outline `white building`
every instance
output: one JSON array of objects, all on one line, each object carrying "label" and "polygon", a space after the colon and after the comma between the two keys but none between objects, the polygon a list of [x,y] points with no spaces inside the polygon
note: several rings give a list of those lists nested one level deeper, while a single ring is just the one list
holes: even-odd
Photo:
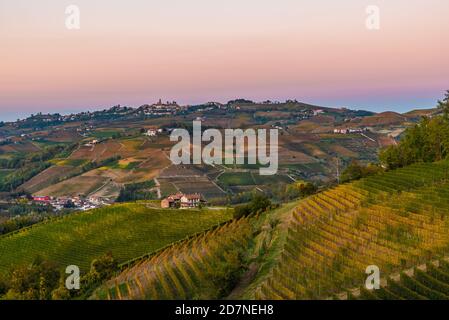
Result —
[{"label": "white building", "polygon": [[153,137],[157,135],[157,130],[155,129],[149,129],[143,134],[150,137]]}]

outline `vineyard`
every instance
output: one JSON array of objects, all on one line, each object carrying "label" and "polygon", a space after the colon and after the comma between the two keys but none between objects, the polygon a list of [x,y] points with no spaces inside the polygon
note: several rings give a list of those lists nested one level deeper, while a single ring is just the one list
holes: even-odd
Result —
[{"label": "vineyard", "polygon": [[[61,267],[73,264],[80,266],[84,273],[91,261],[109,251],[120,264],[120,271],[94,291],[90,299],[128,300],[214,299],[423,299],[449,299],[449,161],[426,164],[422,163],[374,175],[364,179],[334,187],[300,200],[274,207],[269,211],[232,220],[233,211],[225,209],[174,210],[151,208],[149,203],[128,203],[70,215],[38,224],[0,237],[0,273],[6,273],[12,266],[28,264],[38,256],[58,263]],[[381,274],[381,290],[368,290],[364,288],[367,266],[378,266]]]},{"label": "vineyard", "polygon": [[368,300],[449,300],[449,259],[445,258],[440,260],[435,260],[430,262],[391,276],[387,279],[382,280],[380,289],[374,290],[369,290],[363,287],[357,289],[351,290],[336,297],[337,299]]},{"label": "vineyard", "polygon": [[[286,221],[287,231],[275,262],[268,273],[254,285],[249,287],[244,297],[259,299],[320,299],[335,295],[349,288],[357,288],[364,284],[367,276],[365,272],[367,265],[378,265],[382,274],[391,274],[439,258],[447,254],[449,246],[449,164],[445,162],[431,164],[419,164],[367,178],[351,184],[341,185],[298,202]],[[415,282],[403,276],[401,282]]]},{"label": "vineyard", "polygon": [[92,260],[110,251],[120,264],[121,263],[150,252],[156,251],[172,243],[183,239],[197,233],[202,232],[227,221],[232,218],[232,212],[228,210],[176,210],[151,208],[144,203],[129,203],[102,208],[80,213],[74,213],[67,216],[38,224],[15,233],[8,234],[0,237],[0,273],[7,273],[12,266],[22,265],[31,263],[37,256],[56,263],[63,268],[69,265],[78,265],[82,272],[87,271]]},{"label": "vineyard", "polygon": [[[98,289],[91,299],[218,299],[227,297],[253,299],[350,299],[449,298],[449,262],[444,259],[449,248],[449,162],[420,164],[370,177],[353,183],[341,185],[294,203],[286,204],[269,213],[230,222],[187,239],[169,245],[161,250],[131,261],[123,266],[122,272]],[[371,265],[379,266],[383,279],[383,288],[374,293],[362,288],[367,276],[364,270]],[[249,268],[255,271],[250,277]],[[242,288],[242,277],[246,286]]]},{"label": "vineyard", "polygon": [[159,299],[215,299],[220,298],[231,288],[232,280],[237,279],[239,274],[243,271],[242,256],[247,249],[252,235],[252,228],[249,217],[238,220],[234,220],[224,225],[187,240],[172,245],[148,258],[134,261],[134,266],[126,269],[119,275],[111,280],[94,294],[94,299],[111,299],[115,300],[144,299],[154,300]]}]

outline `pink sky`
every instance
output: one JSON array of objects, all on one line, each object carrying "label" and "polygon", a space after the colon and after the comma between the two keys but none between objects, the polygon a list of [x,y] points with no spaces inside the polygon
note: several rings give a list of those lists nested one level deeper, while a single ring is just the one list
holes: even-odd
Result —
[{"label": "pink sky", "polygon": [[[449,0],[396,0],[380,1],[346,0],[337,1],[265,0],[188,0],[116,1],[0,0],[0,120],[36,112],[62,112],[91,109],[118,104],[137,106],[157,100],[176,100],[182,103],[195,103],[213,100],[224,101],[239,97],[261,100],[284,100],[290,98],[332,106],[345,106],[377,110],[394,109],[400,111],[421,107],[431,107],[449,86],[449,19]],[[78,5],[81,12],[81,30],[70,31],[65,28],[65,7],[70,4]],[[379,31],[370,31],[365,28],[366,5],[379,5],[381,22]]]}]

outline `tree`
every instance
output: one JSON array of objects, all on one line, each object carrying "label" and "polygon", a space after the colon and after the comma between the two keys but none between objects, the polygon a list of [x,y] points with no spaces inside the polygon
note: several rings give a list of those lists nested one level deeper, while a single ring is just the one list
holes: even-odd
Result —
[{"label": "tree", "polygon": [[0,297],[5,294],[8,290],[8,283],[6,279],[0,276]]},{"label": "tree", "polygon": [[239,205],[234,208],[234,213],[233,215],[235,219],[239,219],[243,217],[249,216],[251,214],[251,210],[249,206],[247,205]]},{"label": "tree", "polygon": [[355,160],[350,163],[350,164],[342,173],[341,177],[341,181],[343,182],[347,182],[352,180],[356,180],[362,178],[363,174],[363,169],[361,165]]},{"label": "tree", "polygon": [[88,275],[88,280],[91,282],[97,282],[102,281],[106,279],[111,276],[114,272],[118,270],[118,263],[113,257],[111,251],[101,257],[92,261],[90,271]]},{"label": "tree", "polygon": [[423,117],[419,123],[414,126],[407,129],[404,137],[397,146],[391,146],[381,151],[379,158],[382,165],[389,169],[393,169],[419,162],[430,162],[443,160],[448,157],[449,153],[449,91],[447,91],[442,101],[438,101],[438,108],[443,112],[443,116],[436,116],[431,118],[427,117]]},{"label": "tree", "polygon": [[377,173],[381,171],[382,170],[379,166],[371,164],[370,164],[366,166],[361,165],[358,161],[354,160],[349,164],[349,165],[343,172],[341,176],[341,182],[347,182],[360,179]]},{"label": "tree", "polygon": [[293,200],[293,199],[306,197],[315,193],[317,189],[315,185],[309,182],[300,181],[285,186],[285,188],[281,188],[281,198],[284,200]]},{"label": "tree", "polygon": [[8,299],[35,300],[46,300],[51,299],[51,293],[58,285],[60,277],[60,272],[54,263],[42,260],[41,258],[37,257],[32,264],[25,266],[18,266],[10,272],[9,289],[5,296]]},{"label": "tree", "polygon": [[438,107],[443,113],[445,118],[449,118],[449,90],[447,90],[443,99],[443,100],[440,101],[439,99],[438,103]]},{"label": "tree", "polygon": [[271,201],[264,195],[260,194],[256,193],[258,194],[253,194],[252,200],[247,204],[238,206],[234,209],[234,218],[237,218],[236,219],[254,214],[262,213],[270,209],[272,205]]},{"label": "tree", "polygon": [[437,116],[432,118],[425,117],[417,124],[407,129],[403,138],[397,146],[391,146],[381,151],[379,158],[382,165],[389,169],[393,169],[419,162],[430,162],[443,160],[449,155],[449,119],[445,116]]},{"label": "tree", "polygon": [[265,195],[259,194],[255,194],[253,198],[250,203],[250,208],[253,214],[254,213],[261,213],[269,209],[271,205],[271,201]]},{"label": "tree", "polygon": [[399,147],[394,146],[390,146],[380,151],[379,158],[379,159],[382,165],[386,167],[388,169],[395,169],[401,167],[402,167],[405,162],[401,155],[401,152]]},{"label": "tree", "polygon": [[68,290],[65,285],[65,278],[60,278],[59,287],[52,292],[52,299],[57,300],[67,300],[75,298],[86,298],[90,296],[95,288],[99,286],[104,281],[110,278],[119,270],[117,261],[114,258],[110,252],[92,261],[90,269],[88,273],[81,277],[80,282],[80,290]]}]

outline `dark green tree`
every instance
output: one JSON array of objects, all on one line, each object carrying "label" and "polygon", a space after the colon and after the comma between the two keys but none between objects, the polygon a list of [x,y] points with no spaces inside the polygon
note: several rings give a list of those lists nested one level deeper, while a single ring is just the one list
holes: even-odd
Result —
[{"label": "dark green tree", "polygon": [[438,101],[438,108],[443,111],[444,116],[447,118],[449,118],[449,90],[447,90],[443,99],[443,100]]}]

